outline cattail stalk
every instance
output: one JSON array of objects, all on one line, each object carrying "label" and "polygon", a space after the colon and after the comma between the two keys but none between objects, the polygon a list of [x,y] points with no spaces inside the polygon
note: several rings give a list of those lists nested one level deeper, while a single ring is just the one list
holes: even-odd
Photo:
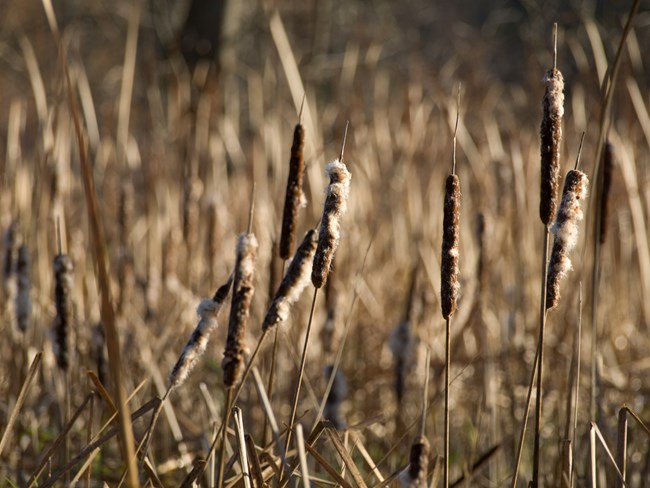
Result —
[{"label": "cattail stalk", "polygon": [[30,280],[30,266],[29,251],[26,245],[24,244],[19,247],[16,268],[17,285],[16,306],[16,318],[18,329],[24,334],[31,324],[32,310],[32,304],[30,296],[31,281]]},{"label": "cattail stalk", "polygon": [[346,210],[351,175],[343,161],[343,157],[347,133],[348,125],[346,124],[343,142],[339,158],[330,163],[326,167],[326,172],[330,178],[321,223],[318,242],[314,257],[311,278],[314,288],[314,292],[302,352],[297,384],[294,392],[293,403],[285,448],[285,458],[290,445],[292,429],[295,419],[305,367],[308,346],[318,290],[326,283],[333,259],[340,240],[340,221]]},{"label": "cattail stalk", "polygon": [[237,244],[236,259],[228,332],[222,365],[224,385],[227,391],[223,429],[223,434],[217,486],[222,486],[224,473],[227,435],[227,431],[233,399],[233,388],[240,379],[245,351],[245,335],[254,289],[254,275],[258,244],[256,237],[250,230],[252,219],[249,223],[249,231],[239,236]]},{"label": "cattail stalk", "polygon": [[74,314],[72,298],[73,278],[73,264],[71,259],[67,255],[59,254],[54,258],[53,265],[55,280],[55,299],[56,315],[53,326],[53,351],[59,368],[64,371],[68,370],[69,362],[69,338],[73,324]]},{"label": "cattail stalk", "polygon": [[560,283],[572,267],[569,254],[577,243],[579,222],[584,218],[580,203],[586,198],[589,181],[586,174],[578,170],[570,170],[566,177],[561,205],[555,222],[551,231],[555,237],[548,269],[546,305],[547,310],[556,308],[560,297]]},{"label": "cattail stalk", "polygon": [[606,240],[608,228],[609,206],[609,196],[611,188],[614,154],[614,147],[611,143],[607,142],[604,149],[603,156],[603,172],[602,195],[600,199],[600,217],[599,240],[600,244],[604,244]]},{"label": "cattail stalk", "polygon": [[460,210],[460,181],[456,171],[456,146],[460,107],[460,86],[459,84],[457,106],[457,113],[453,138],[452,170],[446,181],[443,221],[443,232],[441,266],[441,302],[442,314],[445,321],[445,332],[446,336],[445,345],[445,390],[444,433],[444,456],[443,487],[448,488],[449,484],[449,424],[450,420],[449,401],[451,354],[451,335],[450,320],[456,309],[458,294],[460,286],[458,281],[459,269],[459,232]]},{"label": "cattail stalk", "polygon": [[172,390],[181,386],[185,381],[206,349],[212,331],[216,329],[218,325],[217,319],[219,312],[229,293],[233,277],[231,275],[227,282],[218,289],[212,299],[205,299],[201,301],[197,309],[199,321],[169,375],[168,386],[157,408],[154,413],[149,427],[145,435],[143,454],[141,458],[141,465],[143,464],[149,449],[156,423],[166,400]]}]

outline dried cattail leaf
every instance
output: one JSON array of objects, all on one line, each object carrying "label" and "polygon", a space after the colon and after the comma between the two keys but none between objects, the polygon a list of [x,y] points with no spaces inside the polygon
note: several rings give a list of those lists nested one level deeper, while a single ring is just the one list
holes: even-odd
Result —
[{"label": "dried cattail leaf", "polygon": [[561,72],[555,68],[547,71],[544,80],[546,86],[542,104],[543,108],[543,116],[540,129],[541,147],[541,180],[540,203],[540,218],[545,225],[550,225],[555,214],[557,205],[557,197],[559,185],[560,157],[560,150],[562,135],[561,121],[564,113],[564,82]]},{"label": "dried cattail leaf", "polygon": [[408,468],[400,477],[401,486],[405,488],[427,488],[428,463],[430,452],[430,445],[426,437],[422,436],[418,436],[412,444],[409,459],[410,464]]},{"label": "dried cattail leaf", "polygon": [[459,242],[460,198],[460,182],[456,173],[447,176],[443,222],[443,233],[441,267],[441,304],[443,319],[449,319],[456,309],[459,286]]},{"label": "dried cattail leaf", "polygon": [[351,175],[344,163],[337,159],[326,166],[326,171],[330,178],[330,183],[327,190],[327,195],[321,220],[319,239],[312,270],[312,282],[315,288],[321,288],[326,282],[333,258],[340,240],[340,221],[347,208],[347,202]]},{"label": "dried cattail leaf", "polygon": [[317,241],[317,235],[315,230],[310,230],[306,234],[293,259],[280,285],[270,306],[262,325],[262,330],[266,331],[285,321],[288,317],[290,308],[298,299],[303,290],[309,283],[310,276],[309,271],[312,263]]},{"label": "dried cattail leaf", "polygon": [[31,323],[32,309],[32,304],[30,296],[31,283],[30,276],[30,266],[29,251],[26,245],[24,244],[19,247],[16,268],[17,285],[16,306],[16,321],[19,330],[24,333],[29,327]]},{"label": "dried cattail leaf", "polygon": [[281,236],[279,248],[279,257],[286,260],[292,256],[295,245],[296,238],[298,211],[303,197],[302,185],[304,170],[304,127],[299,123],[295,126],[291,152],[284,207],[283,214]]},{"label": "dried cattail leaf", "polygon": [[73,264],[71,259],[67,255],[59,254],[54,258],[53,265],[55,280],[55,299],[56,315],[53,327],[53,351],[59,368],[63,370],[67,370],[69,363],[69,342],[74,320],[74,314],[72,298],[73,280]]},{"label": "dried cattail leaf", "polygon": [[605,243],[607,237],[609,209],[609,196],[611,188],[614,156],[614,146],[608,142],[605,146],[603,154],[603,182],[600,213],[600,229],[599,240],[601,244]]},{"label": "dried cattail leaf", "polygon": [[578,170],[571,170],[567,174],[564,186],[562,199],[556,220],[551,230],[555,236],[554,243],[548,268],[546,301],[546,309],[552,309],[556,307],[560,298],[560,282],[572,267],[569,257],[570,251],[576,246],[578,238],[578,224],[583,218],[583,213],[580,204],[586,198],[589,182],[586,174]]},{"label": "dried cattail leaf", "polygon": [[251,302],[254,292],[254,274],[258,243],[253,233],[248,234],[241,234],[238,239],[236,264],[234,274],[234,281],[227,339],[222,364],[224,386],[231,389],[238,381],[242,371],[245,349],[245,335]]}]

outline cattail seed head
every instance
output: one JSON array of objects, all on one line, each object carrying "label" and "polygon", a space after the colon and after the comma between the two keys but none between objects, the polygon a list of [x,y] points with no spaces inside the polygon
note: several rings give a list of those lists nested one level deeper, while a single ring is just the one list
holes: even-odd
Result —
[{"label": "cattail seed head", "polygon": [[326,172],[330,178],[330,183],[327,190],[327,194],[322,217],[318,243],[314,260],[311,279],[315,288],[321,288],[326,281],[332,261],[340,240],[340,221],[347,208],[347,202],[351,175],[344,163],[337,159],[326,166]]},{"label": "cattail seed head", "polygon": [[262,330],[266,331],[283,322],[288,318],[290,308],[298,299],[300,295],[309,282],[310,276],[309,272],[312,262],[317,243],[317,235],[314,229],[307,232],[292,261],[276,293],[263,322]]},{"label": "cattail seed head", "polygon": [[564,112],[564,82],[561,72],[555,68],[547,71],[544,79],[545,87],[545,93],[543,99],[543,116],[540,129],[541,147],[541,181],[540,204],[540,218],[545,225],[550,225],[555,214],[557,205],[557,196],[559,184],[560,156],[560,150],[562,134],[561,120]]},{"label": "cattail seed head", "polygon": [[97,376],[101,383],[105,385],[108,378],[105,351],[105,337],[103,324],[101,322],[94,325],[92,331],[91,342],[92,354],[97,370]]},{"label": "cattail seed head", "polygon": [[24,333],[29,327],[31,322],[32,306],[30,295],[31,282],[30,281],[30,263],[28,247],[24,244],[19,247],[16,268],[17,285],[16,306],[16,319],[19,330]]},{"label": "cattail seed head", "polygon": [[[347,381],[342,371],[337,369],[323,412],[323,417],[328,420],[334,425],[336,429],[342,430],[347,428],[347,424],[342,414],[341,409],[343,401],[347,398],[348,390]],[[324,368],[324,376],[328,381],[332,373],[333,366],[329,365]]]},{"label": "cattail seed head", "polygon": [[441,298],[442,314],[444,319],[448,319],[455,313],[459,287],[458,277],[459,273],[459,242],[460,198],[460,182],[456,173],[447,176],[443,222],[443,233],[441,267]]},{"label": "cattail seed head", "polygon": [[209,299],[203,299],[196,310],[200,320],[192,333],[177,362],[173,368],[169,376],[169,382],[170,388],[175,388],[181,385],[186,379],[207,347],[210,334],[218,325],[217,318],[218,313],[222,304]]},{"label": "cattail seed head", "polygon": [[14,220],[5,231],[4,235],[3,258],[2,268],[3,278],[3,285],[6,296],[14,267],[16,246],[18,225]]},{"label": "cattail seed head", "polygon": [[586,174],[578,170],[571,170],[567,174],[564,186],[562,199],[556,220],[551,230],[555,237],[548,269],[546,303],[546,309],[552,309],[556,307],[560,298],[560,282],[566,275],[571,268],[571,262],[569,258],[570,251],[576,246],[578,238],[578,226],[583,217],[583,213],[580,204],[586,197],[589,183]]},{"label": "cattail seed head", "polygon": [[602,245],[606,241],[608,226],[609,202],[609,194],[611,189],[614,153],[614,146],[608,142],[605,146],[603,154],[603,180],[600,215],[600,227],[599,240]]},{"label": "cattail seed head", "polygon": [[412,444],[409,459],[409,467],[400,477],[401,486],[405,488],[427,488],[428,462],[430,451],[430,445],[426,437],[422,436],[418,436]]},{"label": "cattail seed head", "polygon": [[205,299],[201,301],[197,309],[197,314],[199,317],[199,322],[190,337],[169,376],[169,385],[170,389],[181,386],[185,381],[195,366],[198,360],[205,351],[208,343],[211,332],[218,326],[217,316],[228,295],[232,281],[232,275],[226,283],[219,288],[212,299]]},{"label": "cattail seed head", "polygon": [[418,341],[417,337],[412,333],[411,326],[409,321],[400,321],[390,333],[389,346],[394,359],[395,375],[395,392],[398,404],[402,402],[409,373],[413,370],[416,360]]},{"label": "cattail seed head", "polygon": [[287,260],[292,255],[295,246],[298,212],[299,207],[303,198],[302,185],[304,170],[304,128],[299,122],[295,127],[291,152],[284,208],[283,213],[282,226],[279,253],[280,258]]},{"label": "cattail seed head", "polygon": [[69,338],[73,324],[74,316],[72,299],[73,277],[73,264],[71,260],[67,255],[59,254],[54,258],[53,265],[55,280],[55,299],[56,315],[53,327],[53,347],[58,367],[63,370],[67,370],[69,363]]},{"label": "cattail seed head", "polygon": [[238,239],[236,264],[234,274],[234,281],[227,339],[222,364],[224,386],[231,389],[238,381],[241,373],[245,350],[245,332],[254,290],[254,279],[255,263],[258,246],[257,240],[253,233],[239,235]]}]

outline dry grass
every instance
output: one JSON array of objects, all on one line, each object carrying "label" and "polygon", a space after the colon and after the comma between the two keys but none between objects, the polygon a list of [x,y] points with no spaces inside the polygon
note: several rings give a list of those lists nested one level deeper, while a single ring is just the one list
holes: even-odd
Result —
[{"label": "dry grass", "polygon": [[[156,55],[158,22],[145,7],[135,14],[130,2],[71,7],[57,12],[74,107],[41,4],[13,7],[0,25],[0,228],[3,234],[3,285],[0,291],[0,486],[27,486],[35,473],[39,486],[81,484],[117,486],[126,469],[120,412],[131,412],[136,451],[168,386],[166,381],[197,323],[196,308],[234,272],[237,235],[247,226],[251,188],[255,185],[254,234],[259,244],[246,333],[238,337],[236,357],[248,354],[262,334],[262,324],[280,279],[275,243],[279,243],[290,158],[301,148],[305,163],[302,190],[307,202],[290,225],[295,236],[317,227],[326,197],[325,163],[339,156],[342,128],[350,121],[344,160],[353,174],[333,268],[316,302],[297,419],[303,427],[288,426],[313,287],[281,313],[272,399],[261,384],[271,368],[271,347],[262,347],[240,393],[223,451],[227,485],[243,486],[241,460],[248,459],[251,486],[306,477],[316,486],[387,486],[397,482],[422,427],[428,443],[428,484],[442,480],[445,371],[445,321],[440,314],[444,191],[457,108],[454,87],[463,82],[456,171],[463,188],[459,219],[459,287],[451,329],[449,486],[462,479],[472,486],[502,486],[510,484],[538,336],[542,228],[539,224],[540,152],[539,124],[546,66],[552,66],[549,27],[558,20],[558,62],[566,85],[559,174],[569,171],[580,134],[586,130],[581,167],[598,193],[595,175],[602,93],[597,73],[612,64],[622,27],[612,20],[627,13],[554,11],[558,18],[519,6],[468,9],[465,1],[444,14],[422,1],[405,7],[385,3],[373,10],[357,2],[313,2],[275,12],[247,2],[232,58],[218,75],[202,67],[190,74],[181,59]],[[557,486],[565,466],[572,465],[574,486],[590,486],[592,451],[601,487],[622,483],[603,445],[609,446],[630,487],[650,478],[648,431],[650,288],[648,118],[648,71],[639,47],[650,41],[646,26],[640,21],[627,39],[606,136],[616,149],[608,178],[607,237],[599,249],[598,287],[591,299],[595,205],[583,204],[584,217],[559,300],[550,312],[545,334],[544,406],[540,434],[540,486]],[[139,477],[155,486],[209,485],[216,477],[221,449],[206,457],[225,417],[221,362],[226,342],[226,303],[216,326],[186,381],[166,397]],[[57,314],[55,222],[72,266],[68,294],[75,314],[68,327],[70,352],[67,375],[59,370],[51,332]],[[407,322],[409,357],[396,399],[396,369],[389,342],[396,324]],[[335,425],[315,422],[326,402],[328,378],[339,378],[337,368],[347,381],[347,396],[336,391]],[[125,411],[120,399],[100,341],[118,338]],[[532,476],[532,435],[525,439],[519,483],[523,487]],[[577,341],[580,283],[585,307],[597,315],[598,339],[591,342],[593,318],[582,316],[582,337]],[[420,426],[426,348],[431,355],[425,426]],[[304,144],[294,144],[293,130],[304,94]],[[92,177],[97,206],[90,218],[83,177]],[[93,331],[108,321],[114,326],[106,336]],[[420,487],[421,471],[410,473]]]}]

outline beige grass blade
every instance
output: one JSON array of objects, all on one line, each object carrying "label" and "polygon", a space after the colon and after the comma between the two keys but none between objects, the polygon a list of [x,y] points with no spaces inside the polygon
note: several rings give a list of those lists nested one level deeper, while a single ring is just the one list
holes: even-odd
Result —
[{"label": "beige grass blade", "polygon": [[13,426],[16,421],[24,403],[28,392],[37,372],[42,356],[42,352],[37,353],[32,362],[26,379],[22,387],[15,405],[9,418],[7,425],[0,441],[0,456],[4,448],[9,440]]}]

